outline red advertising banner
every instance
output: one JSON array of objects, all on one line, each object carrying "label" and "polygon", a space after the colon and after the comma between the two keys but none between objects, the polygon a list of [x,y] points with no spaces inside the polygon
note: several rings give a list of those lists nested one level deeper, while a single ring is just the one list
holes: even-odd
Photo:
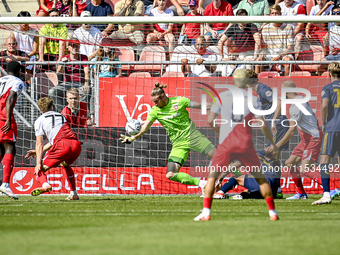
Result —
[{"label": "red advertising banner", "polygon": [[[189,186],[168,180],[165,176],[166,171],[166,167],[157,168],[78,168],[73,168],[76,175],[76,180],[77,190],[79,194],[134,194],[157,194],[161,195],[178,194],[199,194],[200,190],[197,186]],[[11,178],[10,186],[15,194],[29,194],[34,189],[41,185],[34,179],[34,168],[14,168]],[[69,185],[61,168],[53,168],[46,173],[50,184],[53,188],[51,194],[64,194],[70,192]],[[322,193],[322,188],[318,183],[319,173],[315,172],[311,178],[303,178],[303,182],[305,189],[308,194],[318,194]],[[290,194],[295,192],[295,185],[288,172],[282,173],[281,186],[283,193],[288,193]],[[340,188],[340,178],[333,178],[334,173],[331,173],[331,188]],[[241,187],[237,187],[230,192],[237,193],[245,189]],[[189,172],[189,168],[182,168],[182,171]]]},{"label": "red advertising banner", "polygon": [[[191,100],[200,102],[202,91],[195,88],[203,86],[197,82],[201,82],[213,87],[217,84],[232,84],[232,77],[188,78],[159,77],[145,78],[124,78],[101,78],[99,88],[99,127],[125,127],[126,122],[131,119],[137,119],[141,122],[145,121],[148,112],[153,105],[150,94],[156,82],[167,84],[169,86],[165,90],[168,96],[182,96],[189,97]],[[311,92],[312,97],[309,103],[320,120],[321,95],[322,87],[331,82],[328,77],[278,77],[274,78],[264,78],[259,81],[273,88],[277,88],[278,92],[278,97],[281,97],[281,89],[282,83],[286,80],[293,80],[297,87],[305,88]],[[200,121],[199,126],[203,127],[207,126],[206,120]],[[155,122],[153,126],[159,126],[159,122]],[[195,121],[201,118],[191,117]],[[208,101],[212,101],[208,95]],[[196,113],[200,114],[199,109]],[[222,90],[217,89],[220,93]]]}]

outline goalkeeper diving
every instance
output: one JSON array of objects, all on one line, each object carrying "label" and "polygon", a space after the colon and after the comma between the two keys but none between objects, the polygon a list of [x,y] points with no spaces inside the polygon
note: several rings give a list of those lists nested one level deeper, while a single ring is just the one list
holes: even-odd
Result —
[{"label": "goalkeeper diving", "polygon": [[[197,128],[193,121],[189,118],[189,114],[187,108],[201,109],[201,104],[184,97],[167,97],[163,88],[166,88],[166,85],[156,83],[154,88],[151,94],[151,98],[155,105],[151,109],[139,133],[133,136],[128,136],[121,134],[122,143],[131,143],[140,137],[150,129],[156,119],[157,119],[166,130],[172,144],[172,149],[168,158],[166,178],[187,185],[195,185],[201,187],[203,194],[206,183],[206,181],[195,178],[186,173],[178,172],[185,162],[191,150],[201,153],[211,159],[215,151],[215,147]],[[212,104],[207,102],[207,110],[209,110]]]}]

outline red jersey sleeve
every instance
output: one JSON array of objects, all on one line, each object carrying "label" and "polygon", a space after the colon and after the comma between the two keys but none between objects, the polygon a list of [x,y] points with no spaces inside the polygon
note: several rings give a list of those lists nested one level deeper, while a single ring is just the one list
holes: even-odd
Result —
[{"label": "red jersey sleeve", "polygon": [[306,15],[305,7],[301,4],[300,4],[297,11],[297,15]]},{"label": "red jersey sleeve", "polygon": [[226,12],[227,12],[227,16],[234,16],[233,8],[232,7],[230,3],[227,3]]}]

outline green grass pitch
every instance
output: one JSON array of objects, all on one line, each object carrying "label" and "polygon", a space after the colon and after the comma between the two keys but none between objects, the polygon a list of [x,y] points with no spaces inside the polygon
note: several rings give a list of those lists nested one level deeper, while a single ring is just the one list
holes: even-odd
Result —
[{"label": "green grass pitch", "polygon": [[266,204],[263,200],[213,200],[212,220],[208,222],[194,222],[193,218],[198,215],[202,207],[202,199],[197,196],[81,196],[79,201],[65,201],[65,196],[42,196],[36,197],[22,196],[16,201],[0,195],[0,252],[5,255],[24,255],[37,254],[41,255],[106,254],[133,255],[137,254],[154,255],[195,255],[240,254],[253,255],[257,254],[266,255],[288,254],[287,255],[340,254],[339,232],[340,228],[340,198],[336,199],[329,205],[312,206],[311,203],[321,196],[312,196],[307,200],[292,201],[276,200],[276,206],[281,219],[275,223],[269,220]]}]

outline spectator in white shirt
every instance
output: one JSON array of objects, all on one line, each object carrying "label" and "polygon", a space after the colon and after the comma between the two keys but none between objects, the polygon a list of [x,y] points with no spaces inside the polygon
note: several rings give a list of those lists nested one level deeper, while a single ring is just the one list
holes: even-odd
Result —
[{"label": "spectator in white shirt", "polygon": [[[103,36],[100,30],[94,26],[91,26],[91,24],[82,24],[82,26],[74,31],[73,37],[77,38],[81,44],[80,47],[80,54],[86,55],[88,57],[92,54],[98,49],[100,44],[101,44]],[[81,17],[90,17],[92,16],[90,12],[88,11],[84,11],[81,13]]]}]

